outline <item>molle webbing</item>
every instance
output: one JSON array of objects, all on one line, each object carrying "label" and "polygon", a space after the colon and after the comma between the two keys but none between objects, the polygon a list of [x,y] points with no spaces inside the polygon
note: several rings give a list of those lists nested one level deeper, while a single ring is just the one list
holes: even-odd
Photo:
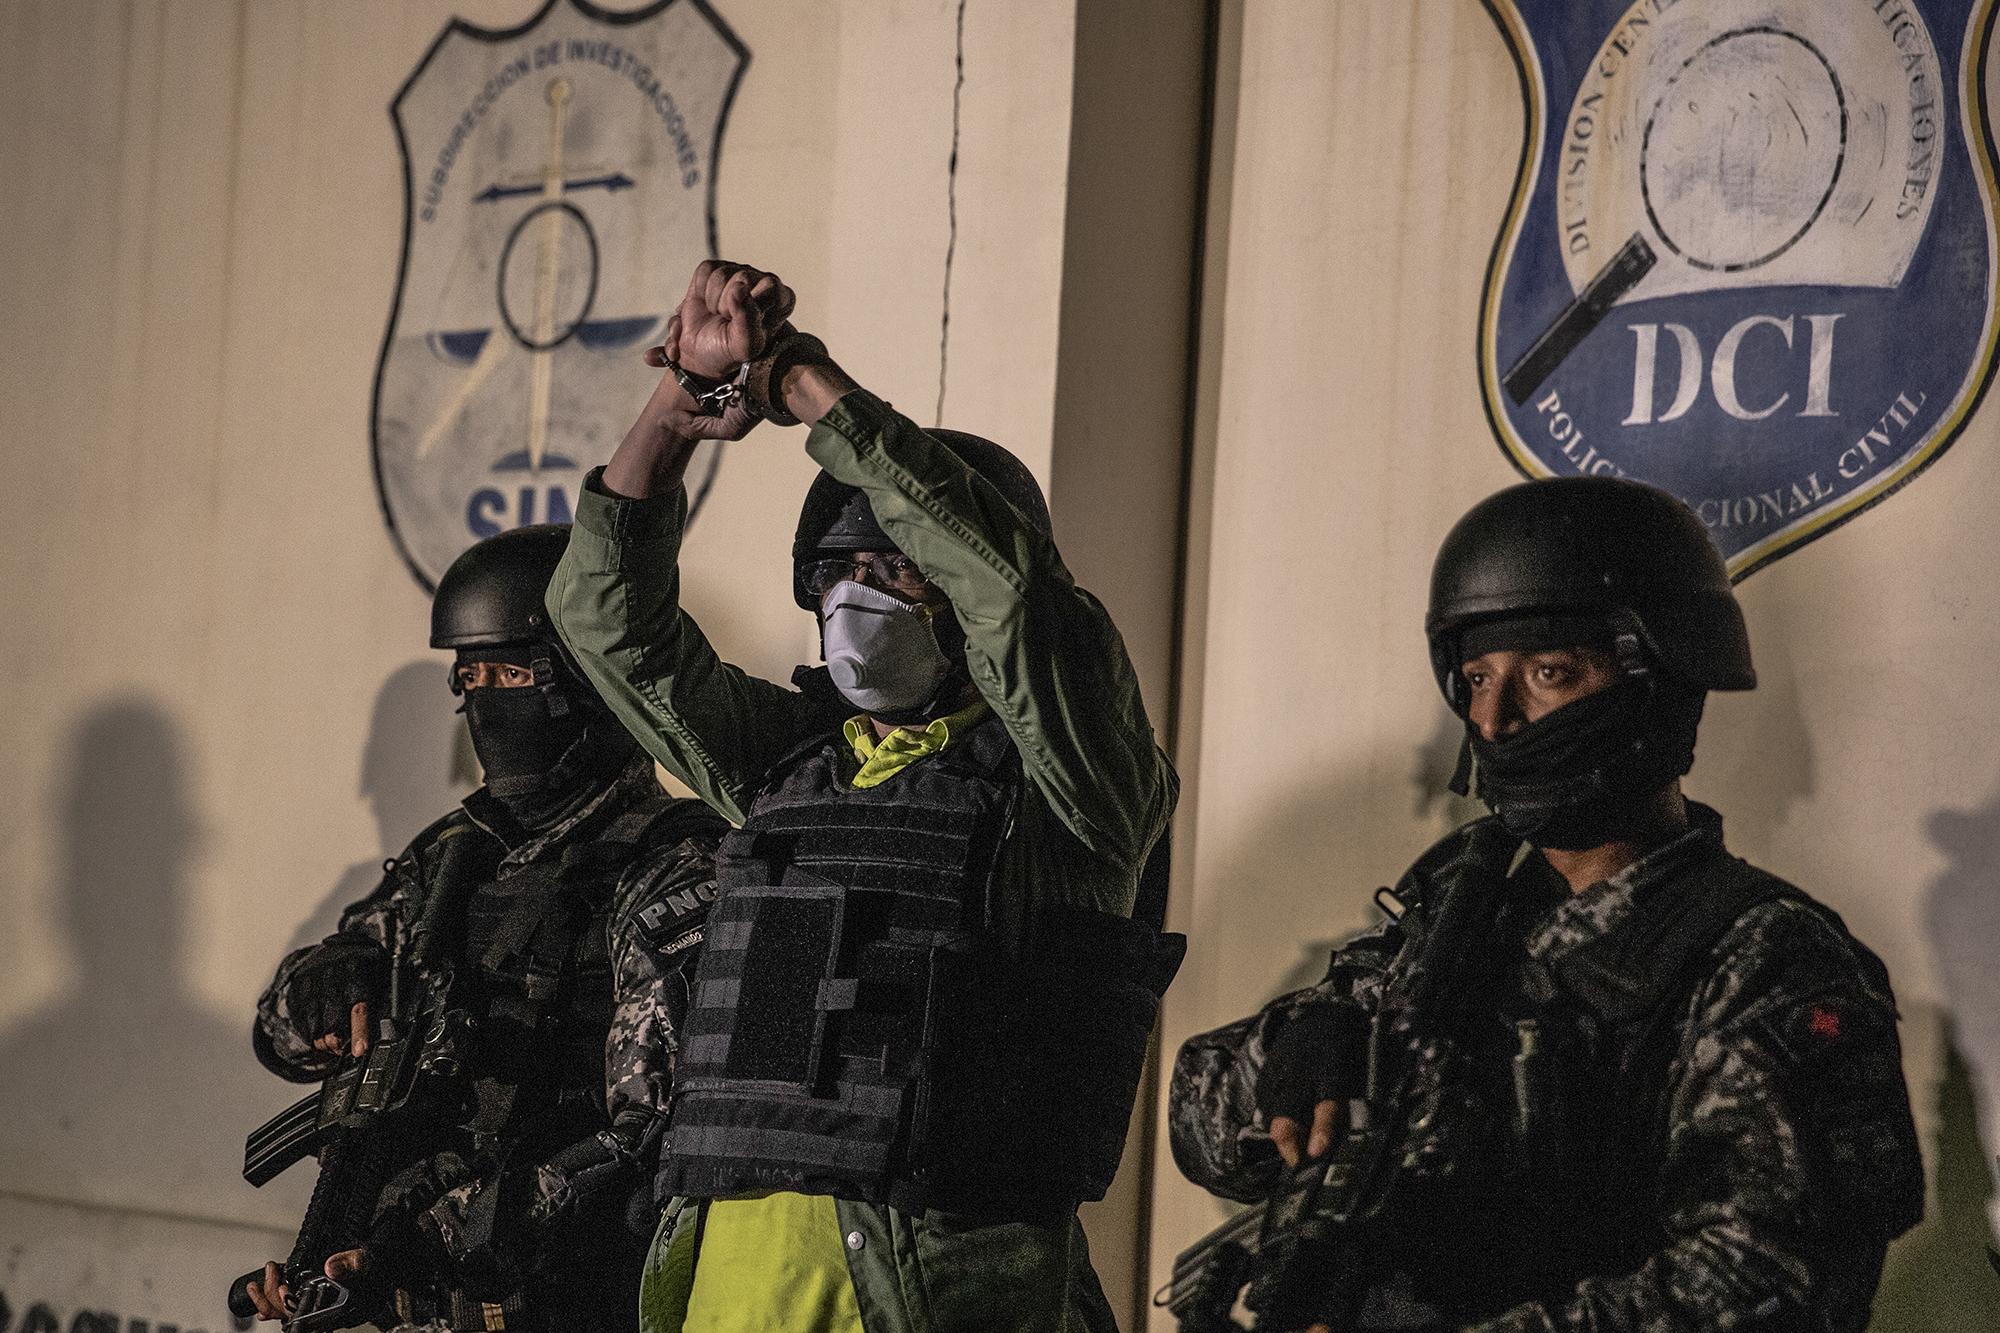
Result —
[{"label": "molle webbing", "polygon": [[[478,960],[488,976],[512,980],[531,1001],[546,1002],[565,973],[588,972],[590,982],[609,986],[609,962],[600,927],[612,895],[614,878],[631,862],[650,831],[675,804],[662,792],[639,801],[594,833],[579,829],[564,840],[560,858],[551,865],[539,860],[499,879],[480,907]],[[608,1021],[608,1002],[601,1016]]]},{"label": "molle webbing", "polygon": [[664,1155],[676,1192],[703,1196],[782,1186],[888,1202],[904,1170],[912,1119],[920,1112],[922,1067],[941,958],[971,949],[982,921],[984,892],[1019,770],[1003,728],[987,725],[883,786],[857,792],[846,784],[852,764],[836,741],[816,747],[759,798],[744,829],[725,838],[718,856],[718,902],[712,910],[682,1043],[672,1130]]},{"label": "molle webbing", "polygon": [[1540,1179],[1536,1195],[1555,1202],[1530,1224],[1547,1236],[1567,1237],[1556,1248],[1568,1258],[1549,1280],[1576,1281],[1588,1272],[1629,1271],[1668,1241],[1659,1231],[1653,1193],[1671,1136],[1672,1064],[1690,1032],[1690,1017],[1719,967],[1717,952],[1743,917],[1770,903],[1789,902],[1816,913],[1824,911],[1798,890],[1710,844],[1642,890],[1626,921],[1552,960],[1553,1015],[1572,1008],[1569,1043],[1555,1043],[1544,1079],[1560,1094],[1544,1097],[1541,1124],[1517,1125],[1519,1160]]},{"label": "molle webbing", "polygon": [[1716,847],[1643,895],[1630,918],[1614,930],[1558,958],[1550,971],[1560,993],[1583,1008],[1609,1039],[1608,1055],[1628,1081],[1651,1084],[1671,1057],[1689,1009],[1714,967],[1713,954],[1741,918],[1766,903],[1787,901],[1828,919],[1843,933],[1838,917],[1787,883]]},{"label": "molle webbing", "polygon": [[659,1192],[713,1198],[772,1188],[1006,1218],[1050,1219],[1105,1191],[1117,1162],[1153,1019],[1184,942],[1147,924],[1089,911],[1055,911],[1035,940],[1003,942],[991,936],[988,891],[1022,780],[1012,740],[993,718],[878,788],[852,789],[852,751],[833,741],[781,763],[742,831],[726,837],[718,857],[718,890],[686,1024]]},{"label": "molle webbing", "polygon": [[[486,1070],[502,1085],[602,1090],[604,1074],[604,1036],[615,1008],[606,923],[616,879],[676,803],[664,793],[646,795],[609,820],[597,818],[563,836],[556,850],[477,887],[466,910],[468,957],[478,968],[485,1005],[482,1045]],[[490,1126],[497,1134],[506,1115]]]}]

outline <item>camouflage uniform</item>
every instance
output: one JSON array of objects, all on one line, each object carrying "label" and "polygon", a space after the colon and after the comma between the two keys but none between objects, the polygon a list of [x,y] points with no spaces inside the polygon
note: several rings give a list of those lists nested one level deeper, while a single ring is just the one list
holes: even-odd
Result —
[{"label": "camouflage uniform", "polygon": [[[1354,1006],[1372,1017],[1379,1063],[1404,1071],[1395,1122],[1406,1126],[1397,1192],[1375,1252],[1389,1256],[1364,1312],[1364,1326],[1458,1328],[1488,1333],[1781,1329],[1831,1333],[1864,1329],[1888,1241],[1921,1217],[1923,1182],[1885,969],[1828,910],[1724,851],[1719,817],[1697,805],[1692,831],[1580,895],[1490,818],[1464,827],[1422,857],[1396,889],[1410,911],[1338,950],[1320,985],[1280,997],[1255,1016],[1189,1040],[1179,1053],[1170,1090],[1170,1142],[1183,1171],[1200,1185],[1239,1201],[1262,1197],[1278,1178],[1279,1160],[1254,1111],[1254,1084],[1284,1023],[1310,1005]],[[1549,1064],[1525,1076],[1533,1111],[1516,1110],[1517,1047],[1505,1041],[1523,1018],[1536,1022]],[[1675,933],[1671,923],[1708,895],[1738,892],[1746,910],[1710,907],[1712,930]]]},{"label": "camouflage uniform", "polygon": [[635,1320],[638,1269],[654,1214],[628,1221],[619,1214],[630,1197],[650,1201],[650,1161],[665,1112],[676,1027],[714,889],[712,856],[725,824],[698,802],[674,800],[659,789],[649,758],[637,755],[560,823],[530,835],[483,789],[417,837],[370,895],[346,909],[334,936],[287,956],[259,1003],[254,1043],[266,1067],[295,1082],[323,1079],[336,1061],[295,1032],[287,1006],[292,980],[301,970],[334,951],[387,952],[443,886],[441,848],[464,837],[455,862],[473,881],[453,955],[459,975],[476,975],[471,1003],[491,1006],[506,989],[483,955],[513,898],[538,880],[579,915],[561,958],[559,989],[548,1005],[556,1036],[523,1059],[541,1065],[526,1076],[497,1073],[508,1040],[490,1040],[479,1055],[496,1067],[474,1068],[466,1124],[441,1131],[435,1150],[399,1174],[383,1195],[375,1251],[396,1252],[397,1312],[403,1321],[487,1328],[489,1304],[514,1328],[537,1324],[536,1311],[563,1312],[565,1327],[628,1327]]}]

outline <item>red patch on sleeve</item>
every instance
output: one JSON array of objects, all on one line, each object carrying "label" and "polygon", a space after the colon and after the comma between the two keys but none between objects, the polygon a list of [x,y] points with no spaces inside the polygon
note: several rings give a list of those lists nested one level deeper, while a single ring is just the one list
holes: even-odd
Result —
[{"label": "red patch on sleeve", "polygon": [[1826,1040],[1838,1039],[1842,1032],[1842,1022],[1838,1011],[1822,1006],[1814,1006],[1809,1011],[1807,1029],[1812,1036]]}]

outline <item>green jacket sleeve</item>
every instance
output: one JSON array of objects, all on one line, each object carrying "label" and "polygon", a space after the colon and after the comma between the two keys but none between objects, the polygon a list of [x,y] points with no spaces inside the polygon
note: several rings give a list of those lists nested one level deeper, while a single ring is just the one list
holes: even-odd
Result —
[{"label": "green jacket sleeve", "polygon": [[844,396],[810,433],[806,450],[831,476],[865,491],[883,531],[948,595],[967,639],[967,656],[974,683],[1010,731],[1030,779],[1068,830],[1091,851],[1134,871],[1163,826],[1175,796],[1174,774],[1156,744],[1123,641],[1102,605],[1073,581],[1051,540],[1025,521],[999,491],[965,466],[958,456],[868,392],[857,390]]},{"label": "green jacket sleeve", "polygon": [[612,495],[594,470],[585,481],[568,548],[548,589],[547,604],[556,628],[609,708],[657,761],[731,821],[741,822],[749,799],[769,766],[813,731],[837,725],[838,718],[796,691],[756,677],[721,660],[696,623],[679,605],[678,554],[686,523],[686,492],[634,501]]}]

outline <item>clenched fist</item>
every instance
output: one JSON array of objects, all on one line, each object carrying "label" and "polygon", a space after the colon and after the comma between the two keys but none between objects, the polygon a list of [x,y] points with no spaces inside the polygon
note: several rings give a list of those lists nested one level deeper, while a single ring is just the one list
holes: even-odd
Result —
[{"label": "clenched fist", "polygon": [[668,324],[664,348],[648,351],[648,361],[659,366],[669,357],[691,373],[709,378],[727,378],[743,363],[761,355],[770,340],[795,308],[796,294],[775,275],[728,261],[708,260],[697,266],[682,302]]}]

